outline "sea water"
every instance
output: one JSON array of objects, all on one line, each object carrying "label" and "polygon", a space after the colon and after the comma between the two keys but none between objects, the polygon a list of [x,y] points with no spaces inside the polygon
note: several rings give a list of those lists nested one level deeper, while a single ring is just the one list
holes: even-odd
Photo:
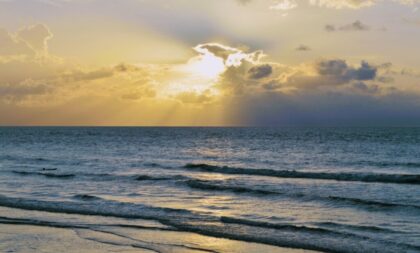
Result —
[{"label": "sea water", "polygon": [[[0,217],[0,224],[23,224],[74,227],[65,214],[97,216],[95,225],[83,224],[85,230],[94,230],[107,223],[107,219],[121,218],[126,221],[125,226],[135,227],[137,218],[159,223],[165,228],[221,238],[285,247],[333,252],[420,252],[420,128],[194,128],[42,127],[2,127],[0,131],[0,207],[26,211],[23,217]],[[43,210],[62,218],[55,217],[54,222],[39,214],[36,220],[32,214]]]}]

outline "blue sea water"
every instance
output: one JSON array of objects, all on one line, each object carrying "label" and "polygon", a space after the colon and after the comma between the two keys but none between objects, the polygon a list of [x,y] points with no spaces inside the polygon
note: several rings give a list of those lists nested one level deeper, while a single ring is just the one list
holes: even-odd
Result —
[{"label": "blue sea water", "polygon": [[[134,223],[136,218],[155,220],[179,231],[187,231],[204,235],[286,247],[333,252],[420,252],[420,128],[164,128],[26,127],[2,127],[0,131],[0,207],[23,210],[125,218]],[[0,217],[0,224],[11,221],[10,217]]]}]

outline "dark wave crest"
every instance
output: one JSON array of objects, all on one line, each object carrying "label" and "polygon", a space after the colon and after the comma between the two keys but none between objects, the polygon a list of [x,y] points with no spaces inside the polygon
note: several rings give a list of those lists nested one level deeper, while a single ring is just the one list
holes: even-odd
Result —
[{"label": "dark wave crest", "polygon": [[79,194],[72,196],[76,199],[87,201],[101,200],[102,198],[92,195],[84,194]]},{"label": "dark wave crest", "polygon": [[144,174],[130,175],[123,175],[104,173],[80,173],[70,174],[54,172],[59,169],[47,169],[43,168],[42,170],[38,171],[21,171],[13,170],[8,172],[19,175],[24,176],[42,176],[48,178],[68,179],[76,177],[81,178],[86,178],[103,181],[122,180],[127,180],[148,181],[155,181],[186,180],[190,178],[180,175],[175,175],[161,176]]},{"label": "dark wave crest", "polygon": [[406,207],[420,209],[420,205],[412,205],[396,203],[383,202],[379,201],[370,200],[344,197],[332,196],[327,197],[331,200],[339,202],[347,202],[351,204],[360,205],[371,206],[375,206],[385,208],[401,207],[406,208]]},{"label": "dark wave crest", "polygon": [[322,196],[299,193],[282,192],[271,190],[243,187],[244,186],[230,185],[225,182],[221,182],[208,180],[190,179],[185,181],[186,185],[191,188],[196,189],[207,191],[228,191],[236,193],[245,194],[268,195],[280,195],[287,198],[295,199],[305,201],[316,201],[332,203],[337,204],[342,204],[353,207],[358,208],[367,208],[377,210],[389,210],[389,208],[398,208],[403,209],[408,208],[412,208],[420,210],[420,206],[416,205],[409,205],[405,204],[384,202],[372,200],[364,199],[352,198],[336,196]]},{"label": "dark wave crest", "polygon": [[246,225],[251,226],[266,228],[282,230],[299,231],[309,232],[316,233],[325,233],[335,235],[356,236],[358,235],[343,233],[323,228],[317,227],[312,227],[302,226],[287,224],[280,224],[265,222],[256,221],[236,218],[228,217],[221,217],[221,221],[225,223],[238,224]]},{"label": "dark wave crest", "polygon": [[365,165],[375,167],[387,168],[392,167],[396,167],[415,168],[420,168],[420,163],[418,162],[406,162],[388,161],[357,161],[348,164],[355,165]]},{"label": "dark wave crest", "polygon": [[186,181],[186,183],[189,187],[204,190],[210,190],[227,191],[231,191],[236,193],[240,193],[261,194],[265,195],[272,194],[280,194],[278,193],[273,191],[258,189],[253,189],[244,187],[236,186],[231,186],[219,184],[216,183],[211,181],[201,180],[195,179],[191,179]]},{"label": "dark wave crest", "polygon": [[368,232],[379,233],[401,233],[401,231],[396,231],[389,229],[378,227],[377,226],[357,225],[344,224],[332,222],[320,222],[315,224],[319,226],[328,227],[334,229],[343,229],[347,230]]},{"label": "dark wave crest", "polygon": [[291,170],[256,169],[239,168],[224,166],[218,166],[206,164],[186,164],[183,168],[194,170],[198,170],[226,174],[251,175],[287,178],[317,179],[329,180],[344,181],[374,182],[383,183],[410,184],[420,184],[420,175],[412,174],[386,174],[364,173],[338,173],[316,172],[306,172]]},{"label": "dark wave crest", "polygon": [[186,179],[189,177],[185,177],[181,175],[165,176],[144,175],[143,175],[136,175],[135,178],[135,180],[140,181],[162,181],[175,180],[179,180]]},{"label": "dark wave crest", "polygon": [[52,178],[67,179],[72,178],[76,176],[75,174],[61,174],[55,173],[37,172],[19,171],[11,171],[15,174],[17,174],[25,176],[35,175],[38,176],[43,176],[48,178]]}]

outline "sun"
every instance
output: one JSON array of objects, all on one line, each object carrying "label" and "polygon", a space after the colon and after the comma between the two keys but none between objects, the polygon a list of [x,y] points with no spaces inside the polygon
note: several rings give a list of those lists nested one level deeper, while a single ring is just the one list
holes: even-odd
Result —
[{"label": "sun", "polygon": [[168,88],[169,95],[171,95],[188,92],[192,92],[198,94],[210,93],[214,94],[218,94],[217,88],[215,88],[215,84],[217,83],[220,76],[226,69],[226,66],[223,59],[214,55],[210,53],[204,53],[206,54],[201,54],[192,58],[184,64],[179,65],[174,69],[179,73],[181,73],[179,78],[172,80]]},{"label": "sun", "polygon": [[190,72],[193,75],[197,75],[203,78],[208,79],[217,79],[220,75],[220,74],[224,72],[226,67],[222,58],[217,57],[210,53],[200,55],[191,59],[186,65],[186,70]]}]

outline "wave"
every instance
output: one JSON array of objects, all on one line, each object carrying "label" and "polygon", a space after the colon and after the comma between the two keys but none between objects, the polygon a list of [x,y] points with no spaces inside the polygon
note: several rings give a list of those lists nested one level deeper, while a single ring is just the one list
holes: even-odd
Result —
[{"label": "wave", "polygon": [[162,226],[151,226],[135,225],[119,223],[101,224],[79,223],[75,223],[40,220],[36,219],[16,218],[0,216],[0,224],[21,225],[46,226],[45,227],[69,228],[73,229],[75,228],[90,229],[93,227],[101,226],[102,227],[113,227],[128,228],[148,230],[171,231],[176,231],[176,229],[168,227]]},{"label": "wave", "polygon": [[[348,232],[334,230],[331,228],[339,228],[349,230],[355,230],[365,232],[372,232],[376,233],[380,232],[385,233],[401,233],[401,232],[389,229],[372,226],[364,226],[347,224],[343,224],[331,222],[323,222],[313,223],[316,227],[311,227],[299,225],[283,224],[256,221],[237,218],[231,217],[222,216],[221,221],[226,223],[239,224],[261,227],[266,228],[278,229],[282,230],[282,229],[294,231],[304,231],[318,233],[327,233],[332,235],[347,236],[357,237],[365,239],[369,237]],[[323,228],[327,226],[329,228]]]},{"label": "wave", "polygon": [[16,161],[16,160],[28,162],[47,162],[52,160],[46,159],[48,158],[36,157],[24,157],[8,155],[1,155],[0,158],[0,160]]},{"label": "wave", "polygon": [[42,168],[42,171],[56,171],[59,169],[55,168]]},{"label": "wave", "polygon": [[[318,248],[311,248],[314,250],[321,250],[327,252],[346,252],[350,249],[346,248],[340,250],[334,249],[335,247],[339,248],[342,244],[346,245],[345,241],[349,239],[355,243],[359,242],[369,242],[372,246],[377,243],[385,243],[385,240],[373,240],[371,237],[359,234],[328,229],[320,227],[311,227],[299,225],[285,224],[281,224],[249,220],[238,218],[222,216],[221,221],[227,224],[235,224],[248,226],[269,229],[273,229],[277,231],[289,231],[293,233],[300,233],[311,236],[304,238],[317,237],[313,235],[319,235],[323,237],[326,235],[330,238],[337,238],[341,243],[338,247],[335,245],[326,249]],[[387,245],[388,249],[383,248],[378,250],[357,249],[361,252],[386,252],[396,246],[406,249],[402,252],[416,252],[420,250],[420,246],[401,243],[395,243],[387,241]],[[381,229],[380,232],[396,233],[396,231]],[[334,224],[338,226],[345,227],[348,225],[338,224]],[[357,252],[359,251],[350,250],[350,252]],[[350,225],[348,227],[359,227]]]},{"label": "wave", "polygon": [[135,175],[135,180],[140,181],[160,181],[177,180],[188,179],[188,177],[180,175],[166,176],[161,176],[143,175]]},{"label": "wave", "polygon": [[145,163],[142,165],[155,168],[158,167],[165,167],[159,164],[154,162],[149,162],[151,163]]},{"label": "wave", "polygon": [[381,241],[351,233],[341,232],[323,228],[298,226],[287,224],[274,224],[234,218],[211,216],[207,214],[188,210],[156,207],[139,204],[102,200],[92,202],[46,201],[8,197],[0,195],[0,206],[22,209],[61,213],[118,217],[132,219],[148,219],[155,220],[180,231],[191,232],[209,236],[266,244],[270,245],[328,252],[354,252],[355,244],[361,252],[405,252],[418,250],[418,246],[398,244],[386,241]]},{"label": "wave", "polygon": [[34,175],[39,176],[43,176],[48,178],[52,178],[67,179],[72,178],[76,176],[75,174],[61,174],[53,173],[37,172],[19,171],[12,171],[12,173],[21,175],[25,176]]},{"label": "wave", "polygon": [[219,184],[215,184],[210,181],[194,179],[190,179],[186,181],[186,183],[189,187],[204,190],[210,190],[227,191],[231,191],[237,193],[242,193],[261,194],[265,195],[272,194],[278,194],[277,192],[259,189],[252,189],[244,187],[232,186],[223,185]]},{"label": "wave", "polygon": [[347,164],[356,165],[364,165],[378,167],[386,168],[393,167],[397,167],[416,168],[420,168],[420,163],[418,162],[402,162],[382,161],[354,161],[356,162],[349,163]]},{"label": "wave", "polygon": [[314,224],[321,226],[332,228],[334,228],[350,230],[354,231],[354,230],[366,232],[379,233],[377,232],[384,233],[402,233],[402,232],[384,228],[379,227],[375,226],[360,225],[344,224],[332,222],[319,222]]},{"label": "wave", "polygon": [[92,177],[96,179],[97,180],[101,179],[104,180],[109,180],[121,178],[128,178],[128,176],[111,174],[109,173],[61,173],[49,172],[51,171],[55,171],[59,170],[57,168],[49,169],[42,168],[40,171],[22,171],[18,170],[4,171],[2,172],[7,172],[19,175],[26,176],[41,176],[53,178],[64,178],[85,177]]},{"label": "wave", "polygon": [[89,227],[87,226],[75,224],[69,224],[53,222],[48,221],[44,221],[28,219],[14,218],[4,217],[0,217],[0,224],[19,225],[29,225],[38,226],[51,227],[62,228],[81,229],[85,229]]},{"label": "wave", "polygon": [[323,228],[317,227],[311,227],[295,225],[287,224],[280,224],[265,222],[256,221],[236,218],[231,217],[221,216],[221,221],[225,223],[240,224],[245,225],[265,228],[282,230],[299,231],[309,232],[316,233],[327,233],[333,235],[352,236],[361,237],[366,239],[366,237],[359,236],[352,234],[348,233],[344,233]]},{"label": "wave", "polygon": [[223,182],[214,181],[208,180],[190,179],[185,182],[187,186],[194,189],[198,189],[208,191],[228,191],[236,193],[245,194],[268,195],[279,195],[293,199],[300,199],[306,201],[310,201],[333,202],[337,204],[350,204],[351,207],[380,208],[378,209],[382,210],[385,208],[412,208],[420,210],[420,206],[416,205],[411,205],[395,203],[383,202],[371,200],[354,198],[343,197],[335,196],[322,196],[312,195],[301,193],[297,193],[281,192],[272,190],[258,189],[239,186],[233,185],[228,185]]},{"label": "wave", "polygon": [[183,209],[153,207],[145,205],[107,200],[90,204],[85,202],[81,203],[66,201],[46,201],[20,198],[8,197],[0,195],[0,206],[28,210],[45,211],[50,212],[74,214],[107,216],[125,218],[154,219],[154,220],[162,214],[163,219],[167,214],[186,215],[191,215],[190,211]]},{"label": "wave", "polygon": [[341,202],[347,202],[353,204],[369,206],[376,206],[384,208],[402,207],[403,208],[413,208],[420,209],[420,205],[412,205],[396,203],[383,202],[371,200],[344,197],[332,196],[327,197],[331,200]]},{"label": "wave", "polygon": [[123,175],[104,173],[77,173],[73,174],[60,173],[56,173],[57,168],[49,169],[43,168],[39,171],[20,171],[16,170],[8,171],[2,171],[5,172],[10,172],[14,174],[25,176],[41,176],[49,178],[56,178],[67,179],[77,177],[93,178],[96,180],[126,180],[147,181],[158,181],[181,180],[185,180],[189,179],[189,177],[178,175],[158,176],[145,174]]},{"label": "wave", "polygon": [[183,178],[180,174],[173,177],[151,176],[152,175],[120,175],[105,173],[88,173],[66,174],[54,173],[48,171],[56,171],[56,169],[43,169],[40,171],[18,171],[14,170],[9,172],[24,176],[41,176],[49,178],[69,179],[76,177],[82,177],[93,178],[96,180],[107,180],[105,181],[112,180],[131,180],[133,179],[139,181],[151,181],[174,180],[181,179]]},{"label": "wave", "polygon": [[185,169],[196,170],[226,174],[247,175],[267,176],[271,177],[290,178],[317,179],[343,181],[375,182],[382,183],[411,184],[420,184],[420,175],[412,174],[387,174],[365,173],[338,173],[316,172],[307,172],[291,170],[256,169],[238,168],[234,167],[210,165],[208,164],[195,164],[189,163],[184,166]]},{"label": "wave", "polygon": [[153,181],[168,180],[170,178],[162,177],[155,177],[147,175],[139,175],[135,177],[135,180],[140,181],[148,181],[152,180]]},{"label": "wave", "polygon": [[[148,181],[177,181],[179,184],[183,184],[190,188],[206,191],[227,191],[239,194],[263,195],[279,195],[293,199],[300,199],[304,201],[310,201],[333,202],[337,204],[342,204],[349,205],[352,207],[377,208],[381,210],[385,208],[409,208],[420,209],[420,205],[415,205],[396,203],[384,202],[372,200],[364,199],[335,196],[320,196],[301,193],[280,192],[274,190],[253,188],[253,187],[233,185],[228,184],[215,180],[203,180],[181,175],[163,176],[159,176],[143,174],[131,175],[96,174],[83,173],[81,174],[65,174],[41,172],[15,171],[12,171],[13,173],[25,176],[43,176],[47,178],[66,179],[70,179],[77,176],[88,177],[93,177],[97,180],[116,180],[121,179],[125,180]],[[87,200],[91,200],[87,195],[83,197],[78,195],[76,198]]]},{"label": "wave", "polygon": [[74,195],[73,198],[81,200],[88,201],[101,200],[102,198],[92,195],[84,194],[76,194],[78,195]]}]

